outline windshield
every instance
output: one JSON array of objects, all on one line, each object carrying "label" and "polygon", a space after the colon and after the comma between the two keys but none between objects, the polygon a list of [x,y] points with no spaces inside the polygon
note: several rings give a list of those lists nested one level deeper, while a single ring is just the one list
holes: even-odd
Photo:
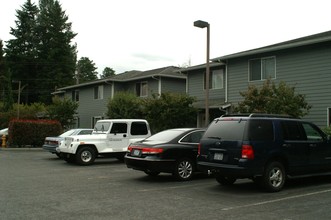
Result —
[{"label": "windshield", "polygon": [[94,131],[99,132],[104,132],[108,131],[110,126],[111,122],[98,122],[95,124]]},{"label": "windshield", "polygon": [[153,135],[148,138],[147,138],[143,141],[162,141],[166,142],[171,140],[177,137],[181,134],[185,132],[186,131],[180,130],[167,130],[160,132]]}]

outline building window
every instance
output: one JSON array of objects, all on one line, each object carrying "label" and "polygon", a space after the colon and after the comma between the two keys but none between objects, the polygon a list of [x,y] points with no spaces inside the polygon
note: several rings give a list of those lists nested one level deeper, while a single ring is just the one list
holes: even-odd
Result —
[{"label": "building window", "polygon": [[73,91],[72,92],[72,101],[74,101],[78,102],[79,100],[79,90],[75,90]]},{"label": "building window", "polygon": [[[210,72],[209,81],[209,89],[222,89],[224,84],[224,70],[222,69],[218,70],[215,70]],[[204,76],[204,82],[206,82],[206,73]],[[204,85],[204,88],[206,88],[206,85]]]},{"label": "building window", "polygon": [[103,85],[99,85],[99,86],[94,87],[94,99],[103,99]]},{"label": "building window", "polygon": [[142,97],[146,97],[148,94],[148,86],[147,82],[139,82],[141,83],[136,83],[136,95]]},{"label": "building window", "polygon": [[269,57],[265,58],[255,59],[249,60],[249,81],[261,80],[270,79],[268,78],[272,79],[276,78],[276,62],[275,57]]}]

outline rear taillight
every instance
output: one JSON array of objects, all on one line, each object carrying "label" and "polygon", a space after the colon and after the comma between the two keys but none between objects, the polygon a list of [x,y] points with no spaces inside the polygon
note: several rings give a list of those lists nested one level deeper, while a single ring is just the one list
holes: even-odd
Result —
[{"label": "rear taillight", "polygon": [[141,151],[142,154],[158,154],[163,152],[163,149],[161,148],[145,148],[134,146],[129,146],[128,148],[128,152],[133,152],[131,151],[137,150]]},{"label": "rear taillight", "polygon": [[163,152],[163,149],[161,148],[143,148],[141,149],[143,154],[158,154]]},{"label": "rear taillight", "polygon": [[250,145],[242,145],[242,158],[249,159],[254,159],[254,151],[252,146]]},{"label": "rear taillight", "polygon": [[199,142],[198,147],[198,155],[200,155],[201,149],[201,144]]}]

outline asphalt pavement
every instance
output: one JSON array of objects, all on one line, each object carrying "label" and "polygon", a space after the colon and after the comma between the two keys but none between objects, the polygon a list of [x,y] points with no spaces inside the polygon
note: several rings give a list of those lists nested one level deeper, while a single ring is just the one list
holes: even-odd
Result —
[{"label": "asphalt pavement", "polygon": [[0,149],[0,219],[8,220],[15,219],[142,219],[232,219],[281,219],[285,220],[298,219],[331,219],[331,213],[329,208],[331,203],[331,176],[299,179],[289,181],[281,192],[275,193],[268,193],[263,191],[250,180],[238,180],[233,186],[225,187],[221,186],[211,177],[199,174],[192,181],[184,182],[179,182],[168,174],[162,174],[158,177],[152,178],[139,171],[128,169],[123,162],[111,158],[97,159],[95,164],[91,166],[81,166],[69,164],[53,155],[40,149]]}]

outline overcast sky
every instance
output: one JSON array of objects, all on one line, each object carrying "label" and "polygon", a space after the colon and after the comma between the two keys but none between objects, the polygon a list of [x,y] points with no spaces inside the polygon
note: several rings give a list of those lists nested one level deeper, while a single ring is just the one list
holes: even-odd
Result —
[{"label": "overcast sky", "polygon": [[[194,20],[203,20],[210,23],[210,58],[212,58],[252,49],[301,37],[331,30],[331,2],[327,0],[195,0],[94,0],[90,1],[84,0],[58,0],[72,23],[72,31],[78,34],[74,39],[78,46],[78,58],[87,57],[95,63],[99,73],[106,67],[112,68],[118,73],[133,70],[149,70],[169,66],[199,65],[206,62],[206,29],[201,29],[193,26]],[[1,0],[0,27],[0,39],[6,41],[13,37],[9,34],[11,26],[15,28],[16,12],[27,0]],[[33,0],[37,5],[39,0]]]}]

